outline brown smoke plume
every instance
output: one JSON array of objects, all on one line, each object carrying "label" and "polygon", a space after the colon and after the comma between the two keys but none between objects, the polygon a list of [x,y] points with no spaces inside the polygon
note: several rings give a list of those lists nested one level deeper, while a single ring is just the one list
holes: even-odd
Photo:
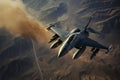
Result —
[{"label": "brown smoke plume", "polygon": [[25,11],[24,7],[22,3],[18,1],[4,0],[0,0],[0,27],[4,27],[9,31],[14,34],[18,36],[22,36],[27,37],[36,41],[42,42],[46,42],[47,39],[48,41],[48,34],[46,34],[45,28],[37,21],[29,16],[28,15]]}]

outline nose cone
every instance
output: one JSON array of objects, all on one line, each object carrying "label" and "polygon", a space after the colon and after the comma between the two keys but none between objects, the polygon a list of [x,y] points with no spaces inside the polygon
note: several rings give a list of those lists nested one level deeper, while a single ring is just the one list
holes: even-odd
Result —
[{"label": "nose cone", "polygon": [[61,46],[60,50],[59,51],[58,56],[59,58],[64,56],[71,48],[72,47],[68,44]]},{"label": "nose cone", "polygon": [[70,36],[65,40],[60,48],[58,55],[58,57],[62,57],[63,56],[67,53],[68,53],[68,51],[72,49],[74,47],[75,41],[73,41],[73,39],[75,35],[72,35]]},{"label": "nose cone", "polygon": [[67,52],[66,46],[65,48],[60,48],[58,55],[58,57],[60,57],[64,56]]}]

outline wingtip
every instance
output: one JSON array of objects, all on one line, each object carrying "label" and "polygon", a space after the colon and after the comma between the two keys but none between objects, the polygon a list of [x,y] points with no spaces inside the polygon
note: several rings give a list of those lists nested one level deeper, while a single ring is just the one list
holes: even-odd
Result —
[{"label": "wingtip", "polygon": [[49,24],[49,25],[46,29],[49,31],[51,28],[52,27],[56,26],[53,24]]}]

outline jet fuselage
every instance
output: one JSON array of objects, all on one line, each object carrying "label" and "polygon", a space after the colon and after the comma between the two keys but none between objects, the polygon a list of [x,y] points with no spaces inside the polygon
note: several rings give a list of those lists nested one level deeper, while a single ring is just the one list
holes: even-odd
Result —
[{"label": "jet fuselage", "polygon": [[78,48],[82,47],[82,42],[83,42],[85,38],[89,36],[87,32],[83,31],[84,32],[79,33],[81,32],[76,33],[72,33],[63,43],[59,51],[58,56],[58,57],[62,57],[63,56],[67,53],[73,48],[75,48],[73,47],[80,49]]}]

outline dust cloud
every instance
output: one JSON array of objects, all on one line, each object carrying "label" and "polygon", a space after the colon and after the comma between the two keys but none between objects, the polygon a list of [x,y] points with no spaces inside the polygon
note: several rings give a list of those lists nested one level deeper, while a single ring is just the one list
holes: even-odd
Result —
[{"label": "dust cloud", "polygon": [[10,32],[16,36],[21,36],[26,37],[38,42],[44,42],[44,43],[48,40],[48,36],[49,36],[46,31],[44,26],[39,22],[33,18],[28,14],[27,13],[25,10],[25,8],[21,1],[9,0],[0,0],[0,28],[4,28],[6,29]]}]

